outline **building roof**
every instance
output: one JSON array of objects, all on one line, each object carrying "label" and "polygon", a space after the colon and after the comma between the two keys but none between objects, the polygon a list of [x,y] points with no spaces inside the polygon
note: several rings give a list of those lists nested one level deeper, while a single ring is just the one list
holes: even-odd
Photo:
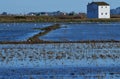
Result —
[{"label": "building roof", "polygon": [[108,3],[104,2],[93,2],[89,4],[97,4],[98,6],[101,5],[110,5]]}]

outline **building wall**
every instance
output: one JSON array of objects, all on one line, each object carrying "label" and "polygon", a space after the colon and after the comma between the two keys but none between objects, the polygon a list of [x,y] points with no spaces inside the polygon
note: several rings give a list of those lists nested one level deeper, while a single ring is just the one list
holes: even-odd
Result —
[{"label": "building wall", "polygon": [[110,18],[110,6],[99,6],[98,9],[98,18]]},{"label": "building wall", "polygon": [[108,5],[104,6],[106,5],[102,6],[99,6],[95,4],[88,4],[87,7],[87,17],[90,18],[110,18],[110,6],[106,6]]},{"label": "building wall", "polygon": [[98,6],[95,4],[89,4],[91,5],[87,5],[87,17],[90,18],[98,18]]}]

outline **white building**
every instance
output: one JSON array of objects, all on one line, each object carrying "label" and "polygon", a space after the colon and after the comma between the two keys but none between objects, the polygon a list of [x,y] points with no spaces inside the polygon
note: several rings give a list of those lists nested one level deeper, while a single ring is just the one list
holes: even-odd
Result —
[{"label": "white building", "polygon": [[87,17],[90,18],[110,18],[110,5],[108,3],[104,2],[91,2],[93,3],[88,3],[87,8]]}]

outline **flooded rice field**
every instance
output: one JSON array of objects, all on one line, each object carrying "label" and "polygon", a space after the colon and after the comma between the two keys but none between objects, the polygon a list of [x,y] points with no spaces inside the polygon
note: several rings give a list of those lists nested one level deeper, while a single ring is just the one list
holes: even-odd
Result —
[{"label": "flooded rice field", "polygon": [[0,47],[0,78],[9,79],[54,79],[119,79],[120,77],[120,43],[52,43],[50,44],[1,44]]},{"label": "flooded rice field", "polygon": [[40,32],[40,30],[36,30],[32,28],[42,28],[50,25],[53,23],[0,23],[0,41],[25,41],[29,38]]},{"label": "flooded rice field", "polygon": [[56,30],[52,31],[45,35],[40,37],[40,39],[50,41],[86,41],[90,40],[88,41],[95,40],[99,40],[97,41],[104,40],[108,40],[106,41],[111,40],[116,40],[116,41],[120,40],[120,31],[119,33],[120,27],[120,23],[109,23],[105,24],[107,23],[100,24],[102,23],[98,23],[92,24],[94,23],[90,24],[86,24],[85,23],[81,24],[62,24],[61,28]]},{"label": "flooded rice field", "polygon": [[[75,43],[54,43],[32,44],[7,44],[9,43],[4,44],[0,44],[0,79],[119,79],[120,77],[120,42],[85,42],[77,43],[73,42]],[[52,30],[47,28],[46,32],[41,34],[42,30],[40,29],[54,24],[52,23],[0,23],[0,42],[7,41],[25,41],[31,37],[38,37],[38,39],[48,41],[94,41],[92,40],[99,41],[99,40],[106,41],[113,40],[120,41],[120,23],[92,23],[88,24],[84,23],[60,23],[60,28],[53,27],[56,29]],[[40,34],[41,36],[38,35]]]},{"label": "flooded rice field", "polygon": [[[53,30],[44,35],[40,36],[38,39],[46,41],[89,41],[87,40],[91,41],[96,40],[96,41],[105,40],[106,41],[110,40],[114,40],[119,41],[120,39],[120,31],[119,33],[120,27],[120,23],[116,22],[112,23],[58,23],[61,24],[60,28],[59,28],[55,30]],[[55,23],[0,23],[0,41],[4,42],[5,41],[11,41],[9,42],[14,41],[18,41],[16,42],[22,41],[26,41],[31,37],[32,37],[37,34],[43,31],[39,29],[41,28],[47,27],[54,24]],[[38,28],[38,29],[34,29],[34,28]]]}]

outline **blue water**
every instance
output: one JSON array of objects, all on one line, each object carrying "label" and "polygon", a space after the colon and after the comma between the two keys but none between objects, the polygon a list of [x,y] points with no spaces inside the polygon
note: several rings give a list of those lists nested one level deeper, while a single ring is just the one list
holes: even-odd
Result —
[{"label": "blue water", "polygon": [[40,30],[35,30],[32,28],[41,28],[47,26],[48,26],[52,23],[0,23],[0,41],[25,41],[30,37],[31,37],[36,34],[40,32]]},{"label": "blue water", "polygon": [[[94,23],[88,24],[84,23],[80,24],[74,23],[73,24],[61,23],[62,24],[60,29],[54,30],[45,35],[40,37],[40,39],[44,40],[55,41],[77,41],[94,40],[120,40],[120,23],[107,23],[109,24],[103,23],[96,23],[92,24]],[[32,28],[42,28],[50,25],[54,23],[0,23],[0,41],[25,41],[30,37],[31,37],[36,34],[40,32],[40,30],[36,30]]]},{"label": "blue water", "polygon": [[104,68],[100,67],[97,68],[96,66],[95,68],[84,67],[80,68],[82,67],[70,67],[66,68],[44,68],[46,69],[38,68],[20,68],[16,69],[18,68],[5,69],[1,69],[2,71],[0,73],[0,78],[3,79],[119,79],[120,77],[119,71],[120,73],[119,66],[118,68],[112,67],[113,68],[109,67],[110,68],[102,67]]},{"label": "blue water", "polygon": [[49,33],[39,38],[43,40],[58,41],[81,41],[96,40],[120,40],[120,23],[106,23],[108,24],[104,23],[96,23],[88,24],[82,23],[84,24],[62,24],[61,28],[56,30],[52,31]]}]

